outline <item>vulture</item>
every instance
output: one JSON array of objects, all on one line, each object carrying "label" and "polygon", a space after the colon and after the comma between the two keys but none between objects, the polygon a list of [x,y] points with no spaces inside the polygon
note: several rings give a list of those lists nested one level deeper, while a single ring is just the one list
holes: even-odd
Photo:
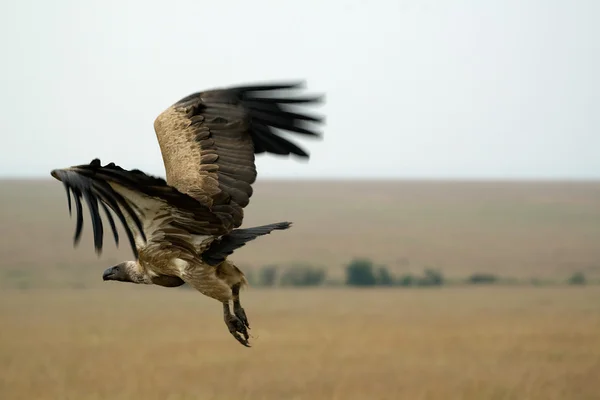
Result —
[{"label": "vulture", "polygon": [[245,207],[249,204],[257,174],[254,155],[264,153],[308,159],[309,154],[278,131],[318,138],[322,135],[316,128],[325,119],[297,108],[321,102],[322,96],[307,96],[299,93],[305,82],[288,82],[233,86],[197,92],[179,100],[157,116],[154,127],[166,174],[166,179],[150,175],[137,169],[126,170],[113,162],[103,165],[98,157],[89,163],[51,171],[51,176],[62,182],[67,194],[69,215],[72,215],[72,201],[76,209],[76,223],[73,245],[77,247],[83,228],[83,199],[89,211],[96,254],[100,257],[103,245],[104,229],[100,208],[108,221],[117,247],[120,241],[114,217],[122,224],[135,259],[108,268],[103,273],[103,280],[173,287],[187,284],[202,294],[222,303],[225,322],[231,334],[242,345],[249,347],[248,318],[240,302],[240,289],[248,284],[244,274],[229,258],[234,251],[260,236],[291,227],[291,222],[280,222],[241,229]]}]

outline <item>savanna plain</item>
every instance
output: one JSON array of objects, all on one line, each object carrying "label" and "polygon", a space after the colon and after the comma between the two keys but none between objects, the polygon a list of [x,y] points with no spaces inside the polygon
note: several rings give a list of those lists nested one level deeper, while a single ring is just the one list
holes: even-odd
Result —
[{"label": "savanna plain", "polygon": [[[0,180],[0,399],[555,399],[600,399],[600,182],[477,182],[395,181],[361,182],[260,181],[246,213],[245,227],[286,220],[294,222],[292,229],[263,237],[236,251],[232,258],[245,272],[269,265],[282,266],[299,263],[323,266],[334,283],[312,288],[250,287],[242,292],[242,302],[250,319],[252,348],[244,348],[231,337],[223,321],[220,303],[187,289],[147,287],[101,281],[102,269],[132,257],[125,242],[118,249],[108,236],[100,259],[93,251],[89,218],[86,214],[81,244],[71,247],[75,221],[69,218],[64,190],[59,182]],[[432,287],[401,287],[358,288],[342,286],[346,264],[354,257],[363,257],[385,266],[396,276],[434,268],[442,272],[450,284]],[[493,274],[507,279],[505,284],[473,285],[460,283],[473,273]],[[585,275],[587,285],[571,285],[566,282],[575,272]]]}]

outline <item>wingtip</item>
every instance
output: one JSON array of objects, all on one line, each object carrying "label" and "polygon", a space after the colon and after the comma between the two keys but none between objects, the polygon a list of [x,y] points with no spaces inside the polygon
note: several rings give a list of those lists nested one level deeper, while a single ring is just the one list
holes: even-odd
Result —
[{"label": "wingtip", "polygon": [[307,83],[305,79],[290,79],[288,80],[274,80],[256,81],[251,84],[244,84],[232,85],[225,89],[238,91],[242,93],[246,92],[267,91],[273,91],[291,89],[304,89],[307,87]]}]

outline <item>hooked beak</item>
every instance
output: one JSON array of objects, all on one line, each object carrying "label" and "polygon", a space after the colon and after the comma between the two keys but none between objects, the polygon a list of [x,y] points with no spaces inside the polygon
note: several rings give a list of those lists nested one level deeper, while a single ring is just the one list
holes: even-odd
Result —
[{"label": "hooked beak", "polygon": [[107,269],[103,272],[103,276],[102,276],[104,281],[111,280],[111,278],[115,275],[115,271],[116,267],[112,267]]}]

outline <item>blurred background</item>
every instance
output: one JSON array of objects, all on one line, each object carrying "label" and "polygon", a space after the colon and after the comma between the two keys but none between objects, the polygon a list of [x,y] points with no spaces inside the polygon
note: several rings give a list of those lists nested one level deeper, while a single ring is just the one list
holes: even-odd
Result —
[{"label": "blurred background", "polygon": [[[598,399],[600,391],[600,138],[599,91],[600,47],[599,2],[434,0],[294,2],[256,1],[110,1],[98,2],[6,0],[0,4],[1,73],[0,220],[0,399],[13,399],[391,399]],[[242,348],[226,331],[220,304],[188,288],[163,288],[102,282],[102,270],[131,257],[130,250],[107,239],[102,257],[94,255],[89,215],[85,214],[82,243],[73,249],[74,220],[69,218],[63,187],[49,177],[50,170],[88,162],[95,158],[164,177],[164,168],[152,124],[157,115],[180,98],[197,91],[237,84],[305,79],[309,93],[326,95],[326,103],[314,111],[327,117],[322,139],[296,141],[312,155],[309,162],[266,155],[257,156],[258,178],[243,226],[291,220],[294,228],[260,238],[234,253],[232,260],[247,273],[251,284],[241,295],[252,330],[251,349]]]}]

